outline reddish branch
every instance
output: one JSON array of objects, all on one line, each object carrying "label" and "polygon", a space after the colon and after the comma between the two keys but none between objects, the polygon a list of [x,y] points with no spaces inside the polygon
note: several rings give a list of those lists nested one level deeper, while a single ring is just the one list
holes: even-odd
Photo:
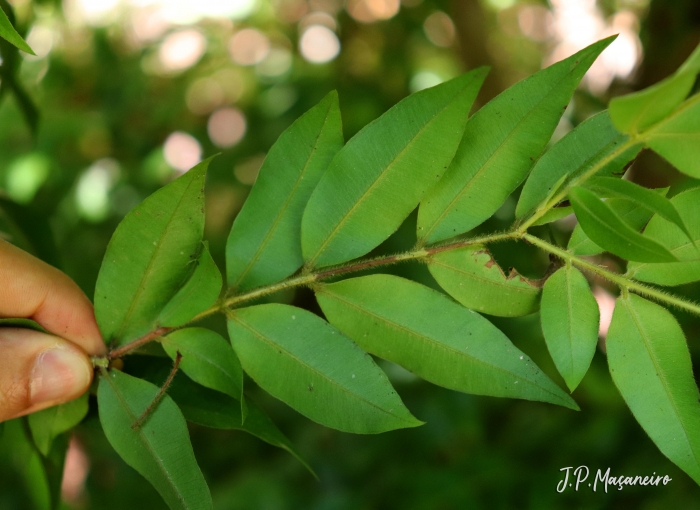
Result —
[{"label": "reddish branch", "polygon": [[142,425],[159,403],[165,394],[168,388],[172,382],[179,368],[182,357],[181,353],[177,350],[177,355],[174,361],[173,367],[168,377],[156,396],[143,413],[132,426],[132,429],[136,429],[142,426]]}]

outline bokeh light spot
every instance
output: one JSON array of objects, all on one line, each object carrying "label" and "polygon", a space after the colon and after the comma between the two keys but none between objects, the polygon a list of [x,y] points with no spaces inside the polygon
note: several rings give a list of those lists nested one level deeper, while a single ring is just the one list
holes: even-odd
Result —
[{"label": "bokeh light spot", "polygon": [[243,66],[249,66],[254,65],[262,61],[267,55],[270,50],[270,42],[266,35],[254,28],[246,28],[235,33],[229,42],[228,49],[232,60],[236,63]]},{"label": "bokeh light spot", "polygon": [[362,23],[372,23],[377,21],[390,19],[397,14],[401,6],[399,0],[349,0],[347,8],[350,15],[356,20]]},{"label": "bokeh light spot", "polygon": [[422,71],[415,74],[410,81],[409,88],[412,93],[418,92],[418,91],[435,86],[445,81],[437,74],[431,71]]},{"label": "bokeh light spot", "polygon": [[424,31],[428,39],[437,46],[444,47],[448,47],[454,44],[456,32],[455,26],[451,18],[446,13],[438,11],[429,16],[424,23]]},{"label": "bokeh light spot", "polygon": [[181,71],[186,69],[198,62],[203,55],[206,49],[206,40],[202,34],[195,30],[184,30],[167,35],[160,47],[158,55],[161,64],[166,71]]},{"label": "bokeh light spot", "polygon": [[91,222],[99,222],[105,219],[110,211],[109,193],[119,174],[119,168],[118,163],[114,160],[105,158],[96,162],[83,173],[78,182],[76,190],[76,203],[78,211],[82,217]]},{"label": "bokeh light spot", "polygon": [[46,157],[40,154],[35,153],[22,156],[12,162],[8,170],[6,181],[6,191],[14,200],[20,203],[26,203],[31,202],[37,192],[46,180],[49,174],[50,162]]},{"label": "bokeh light spot", "polygon": [[340,51],[340,41],[334,32],[325,26],[318,25],[314,25],[305,30],[300,40],[299,46],[300,52],[304,59],[312,63],[319,64],[328,62],[336,58]]},{"label": "bokeh light spot", "polygon": [[247,125],[245,116],[241,111],[235,108],[222,108],[213,113],[209,118],[207,126],[208,134],[212,142],[217,146],[223,148],[229,148],[239,143],[245,134]]},{"label": "bokeh light spot", "polygon": [[183,132],[173,132],[166,140],[164,144],[164,156],[167,163],[173,168],[180,173],[184,173],[201,161],[202,149],[199,143],[195,138],[188,134]]}]

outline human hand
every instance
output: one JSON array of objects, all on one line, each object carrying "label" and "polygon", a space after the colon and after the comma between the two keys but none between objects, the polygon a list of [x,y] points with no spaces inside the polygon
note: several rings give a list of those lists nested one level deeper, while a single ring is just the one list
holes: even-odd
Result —
[{"label": "human hand", "polygon": [[17,328],[0,328],[0,422],[72,400],[85,392],[92,382],[93,370],[89,355],[103,355],[106,350],[95,319],[92,305],[86,296],[68,276],[7,242],[0,240],[0,318],[31,318],[52,334]]}]

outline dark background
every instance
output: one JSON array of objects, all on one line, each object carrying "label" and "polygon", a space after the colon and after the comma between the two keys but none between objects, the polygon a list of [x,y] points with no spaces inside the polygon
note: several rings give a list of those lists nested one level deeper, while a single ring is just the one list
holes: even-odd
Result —
[{"label": "dark background", "polygon": [[[0,112],[0,233],[68,273],[91,296],[105,247],[116,225],[131,207],[177,175],[178,151],[197,141],[203,158],[221,151],[211,166],[207,186],[207,239],[221,268],[227,231],[250,189],[262,157],[282,131],[333,88],[339,91],[346,138],[411,92],[484,64],[493,68],[477,103],[482,104],[518,80],[608,34],[621,32],[622,46],[610,46],[609,57],[576,95],[556,133],[558,138],[590,115],[604,108],[610,97],[650,85],[674,71],[700,41],[700,3],[696,0],[561,0],[546,2],[507,0],[404,0],[397,13],[398,0],[235,0],[233,6],[257,5],[248,16],[233,20],[225,16],[192,18],[176,24],[158,10],[169,2],[87,0],[16,0],[10,4],[39,57],[11,57],[4,49]],[[574,397],[582,409],[579,413],[547,404],[465,395],[433,386],[392,365],[383,364],[412,414],[427,422],[423,427],[372,436],[346,435],[310,422],[249,384],[250,390],[320,476],[317,482],[292,456],[242,432],[190,428],[195,453],[212,488],[216,509],[382,509],[699,508],[700,488],[660,453],[634,420],[612,382],[601,349]],[[67,509],[165,508],[157,493],[111,450],[100,428],[93,404],[89,417],[75,432],[66,487]],[[666,486],[603,490],[556,491],[561,468],[581,465],[618,475],[668,474],[673,480]],[[538,314],[516,319],[492,320],[563,387],[541,337]],[[654,154],[643,154],[631,170],[634,180],[651,187],[672,186],[671,194],[692,184]],[[327,24],[341,42],[339,55],[326,63],[309,63],[299,43],[304,27]],[[232,147],[217,147],[207,129],[211,113],[222,108],[234,108],[246,118],[246,134]],[[495,246],[498,262],[532,277],[543,274],[548,260],[522,243]],[[8,460],[0,464],[0,509],[32,508],[15,465]],[[408,247],[414,242],[410,220],[377,251],[389,252]],[[700,320],[680,314],[697,367]],[[201,56],[178,71],[167,60],[185,55],[197,41],[205,43]],[[406,264],[391,270],[432,285],[425,268]],[[231,58],[232,36],[252,26],[259,42],[236,47]],[[273,298],[319,311],[310,292]],[[513,199],[484,228],[504,228],[512,221]],[[167,53],[169,36],[189,31],[185,46]],[[564,243],[573,225],[556,224],[548,234]],[[700,286],[691,284],[677,290],[686,296],[700,300]],[[185,142],[164,144],[173,132],[186,133]],[[85,12],[114,4],[100,16]],[[621,269],[619,259],[598,260]],[[216,318],[209,326],[224,329]],[[265,56],[265,39],[272,50]]]}]

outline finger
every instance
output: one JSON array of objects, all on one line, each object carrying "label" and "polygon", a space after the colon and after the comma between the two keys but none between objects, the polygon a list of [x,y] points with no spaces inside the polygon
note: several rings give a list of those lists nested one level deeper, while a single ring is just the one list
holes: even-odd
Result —
[{"label": "finger", "polygon": [[90,386],[93,375],[92,365],[87,354],[73,343],[54,336],[31,330],[16,328],[0,328],[0,405],[0,421],[20,416],[69,401],[83,394]]},{"label": "finger", "polygon": [[95,319],[93,307],[89,300],[76,284],[64,273],[10,244],[0,240],[0,306],[0,317],[8,317],[31,318],[40,324],[48,331],[76,343],[89,353],[95,355],[103,354],[106,350]]}]

